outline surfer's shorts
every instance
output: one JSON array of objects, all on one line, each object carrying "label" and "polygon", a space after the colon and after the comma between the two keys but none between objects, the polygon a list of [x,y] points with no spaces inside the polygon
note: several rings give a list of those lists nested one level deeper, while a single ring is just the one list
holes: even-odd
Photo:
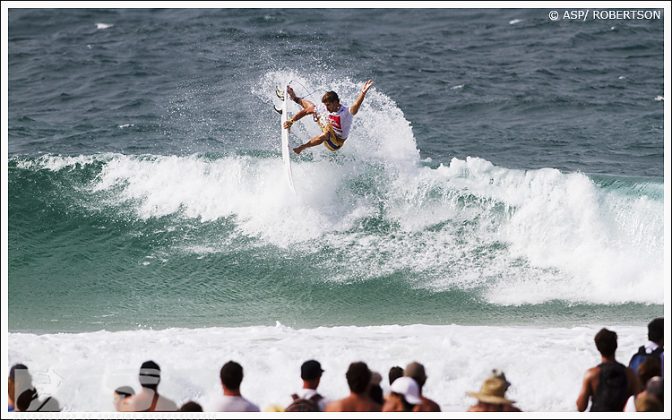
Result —
[{"label": "surfer's shorts", "polygon": [[322,131],[329,134],[323,144],[331,151],[335,151],[341,148],[345,144],[346,139],[340,139],[335,133],[333,129],[330,125],[325,126]]}]

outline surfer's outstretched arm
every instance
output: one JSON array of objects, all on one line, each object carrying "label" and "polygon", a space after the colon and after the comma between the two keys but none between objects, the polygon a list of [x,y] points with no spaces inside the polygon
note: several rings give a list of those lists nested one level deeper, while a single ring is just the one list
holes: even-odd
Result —
[{"label": "surfer's outstretched arm", "polygon": [[369,89],[373,84],[373,80],[368,80],[364,85],[362,88],[360,93],[353,104],[350,108],[350,112],[353,116],[356,115]]}]

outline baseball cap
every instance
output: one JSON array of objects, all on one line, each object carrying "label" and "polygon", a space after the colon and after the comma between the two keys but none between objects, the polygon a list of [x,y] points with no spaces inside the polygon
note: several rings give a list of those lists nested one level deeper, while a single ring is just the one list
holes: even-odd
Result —
[{"label": "baseball cap", "polygon": [[316,379],[320,377],[324,371],[321,367],[321,365],[318,361],[314,360],[308,360],[302,364],[301,369],[301,378],[305,380],[309,380]]},{"label": "baseball cap", "polygon": [[389,389],[393,392],[403,395],[407,402],[414,405],[419,404],[422,402],[419,395],[419,388],[415,380],[409,377],[400,377],[395,380]]}]

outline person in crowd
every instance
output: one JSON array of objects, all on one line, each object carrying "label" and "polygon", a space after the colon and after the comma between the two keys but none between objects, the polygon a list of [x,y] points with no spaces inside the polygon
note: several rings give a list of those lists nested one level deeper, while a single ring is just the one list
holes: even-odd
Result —
[{"label": "person in crowd", "polygon": [[301,365],[300,374],[303,384],[302,389],[298,392],[292,395],[292,403],[286,407],[285,411],[293,412],[302,411],[324,411],[326,407],[327,401],[322,395],[316,391],[320,383],[322,375],[324,371],[318,361],[314,360],[308,360]]},{"label": "person in crowd", "polygon": [[37,390],[33,387],[22,392],[16,400],[15,411],[20,412],[56,412],[61,411],[58,401],[52,397],[48,397],[44,400],[40,400]]},{"label": "person in crowd", "polygon": [[404,374],[405,376],[413,378],[418,385],[420,398],[423,401],[416,407],[416,411],[427,412],[437,412],[441,411],[439,405],[434,401],[424,396],[422,391],[427,379],[427,377],[424,366],[417,362],[412,362],[405,367]]},{"label": "person in crowd", "polygon": [[475,398],[479,401],[467,410],[469,412],[520,412],[521,410],[514,405],[515,401],[506,398],[506,393],[511,384],[507,380],[503,372],[493,370],[492,375],[485,380],[481,387],[480,391],[476,392],[469,392],[466,394]]},{"label": "person in crowd", "polygon": [[159,366],[156,362],[150,360],[143,363],[140,368],[138,377],[141,388],[139,392],[130,397],[124,399],[120,404],[121,411],[128,412],[160,412],[177,411],[178,408],[175,402],[158,393],[158,387],[161,381],[161,370]]},{"label": "person in crowd", "polygon": [[663,377],[664,365],[664,318],[660,317],[653,320],[648,324],[648,342],[639,348],[637,352],[631,358],[629,364],[630,369],[634,372],[638,372],[638,366],[645,360],[650,357],[654,357],[659,359],[661,368],[660,376]]},{"label": "person in crowd", "polygon": [[595,335],[594,342],[601,356],[601,364],[586,371],[576,403],[578,411],[585,411],[588,407],[589,400],[591,402],[590,411],[606,412],[623,411],[629,397],[639,392],[639,383],[633,371],[615,360],[615,354],[617,347],[617,334],[613,331],[603,328]]},{"label": "person in crowd", "polygon": [[25,391],[32,388],[32,379],[26,365],[22,364],[15,364],[10,369],[8,380],[8,412],[12,412],[15,411],[15,402],[19,395],[20,395]]},{"label": "person in crowd", "polygon": [[662,403],[664,403],[664,381],[663,377],[654,377],[649,380],[646,385],[646,391],[648,395],[652,396],[657,399]]},{"label": "person in crowd", "polygon": [[385,398],[384,400],[383,390],[380,384],[382,381],[382,376],[379,372],[372,371],[372,374],[368,392],[369,394],[369,398],[376,403],[382,405],[384,404]]},{"label": "person in crowd", "polygon": [[54,412],[61,411],[59,403],[54,397],[48,397],[41,401],[39,398],[38,393],[32,382],[32,378],[26,365],[22,364],[15,364],[10,369],[8,380],[8,412],[16,411],[23,412],[29,411]]},{"label": "person in crowd", "polygon": [[662,403],[657,399],[647,394],[642,395],[637,397],[636,404],[637,412],[660,412],[664,411],[664,407]]},{"label": "person in crowd", "polygon": [[220,373],[220,378],[223,391],[223,398],[216,404],[215,411],[224,412],[259,412],[260,410],[258,406],[243,397],[241,393],[240,388],[244,375],[242,366],[234,361],[229,361],[222,366]]},{"label": "person in crowd", "polygon": [[389,370],[388,375],[388,382],[390,386],[397,378],[404,376],[404,370],[399,366],[394,366]]},{"label": "person in crowd", "polygon": [[381,406],[370,399],[368,392],[369,385],[371,381],[371,372],[365,362],[352,362],[346,373],[346,378],[350,392],[348,396],[340,400],[334,401],[328,404],[325,411],[334,412],[364,412],[381,411]]},{"label": "person in crowd", "polygon": [[[661,371],[660,360],[656,357],[649,357],[637,367],[637,375],[640,387],[646,388],[647,383],[654,377],[660,377]],[[630,396],[623,411],[632,412],[636,411],[635,401],[637,397],[643,393],[647,393],[645,389],[636,395]]]},{"label": "person in crowd", "polygon": [[634,404],[637,412],[657,412],[664,411],[664,398],[663,377],[657,376],[649,380],[646,385],[646,389],[638,394]]},{"label": "person in crowd", "polygon": [[124,401],[128,398],[134,395],[135,393],[132,387],[128,386],[122,386],[115,389],[113,393],[113,403],[116,411],[121,411],[121,406]]},{"label": "person in crowd", "polygon": [[402,376],[394,381],[390,388],[390,393],[386,399],[382,409],[385,412],[404,412],[419,411],[418,409],[423,400],[420,397],[420,388],[413,378],[406,376]]},{"label": "person in crowd", "polygon": [[201,405],[196,402],[192,401],[188,401],[181,406],[178,411],[183,412],[203,412],[203,409]]}]

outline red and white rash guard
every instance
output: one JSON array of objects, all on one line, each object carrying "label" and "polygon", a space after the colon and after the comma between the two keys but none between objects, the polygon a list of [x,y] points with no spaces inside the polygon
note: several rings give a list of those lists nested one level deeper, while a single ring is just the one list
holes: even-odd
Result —
[{"label": "red and white rash guard", "polygon": [[337,136],[343,140],[347,139],[352,125],[353,116],[350,112],[348,107],[342,104],[337,112],[329,112],[324,104],[319,105],[317,112],[323,125],[330,124]]}]

